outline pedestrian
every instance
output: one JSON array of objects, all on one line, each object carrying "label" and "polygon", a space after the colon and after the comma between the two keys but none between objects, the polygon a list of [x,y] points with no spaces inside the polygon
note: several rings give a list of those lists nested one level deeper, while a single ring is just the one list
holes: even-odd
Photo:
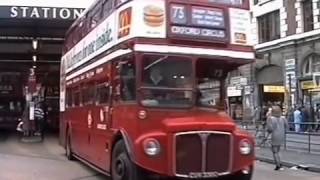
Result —
[{"label": "pedestrian", "polygon": [[261,108],[257,106],[254,108],[253,117],[253,123],[256,128],[257,129],[261,120],[261,116],[260,118],[261,114]]},{"label": "pedestrian", "polygon": [[267,112],[266,115],[266,119],[269,119],[272,115],[272,107],[269,107]]},{"label": "pedestrian", "polygon": [[309,125],[308,127],[308,125],[310,117],[309,112],[306,107],[303,107],[301,110],[302,117],[301,126],[302,127],[300,127],[303,132],[308,132]]},{"label": "pedestrian", "polygon": [[283,116],[282,115],[282,111],[280,107],[278,106],[273,106],[272,109],[272,113],[270,117],[267,121],[267,130],[269,135],[271,135],[271,148],[276,166],[274,170],[283,170],[280,158],[280,150],[285,141],[285,136],[286,130],[288,127],[288,123],[285,117]]},{"label": "pedestrian", "polygon": [[42,104],[43,103],[39,102],[36,105],[35,110],[34,108],[34,113],[36,124],[36,128],[37,134],[41,135],[42,140],[43,139],[44,131],[44,116],[45,114],[43,110]]},{"label": "pedestrian", "polygon": [[320,105],[317,105],[317,108],[315,114],[316,123],[315,126],[315,132],[318,132],[320,128]]},{"label": "pedestrian", "polygon": [[302,115],[301,109],[300,107],[296,107],[296,110],[294,112],[294,118],[295,132],[297,133],[301,132]]}]

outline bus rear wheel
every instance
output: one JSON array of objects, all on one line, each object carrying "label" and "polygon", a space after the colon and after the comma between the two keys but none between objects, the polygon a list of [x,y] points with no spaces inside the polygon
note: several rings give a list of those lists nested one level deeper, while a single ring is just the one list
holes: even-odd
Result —
[{"label": "bus rear wheel", "polygon": [[112,180],[143,180],[143,178],[140,174],[139,169],[130,159],[126,150],[125,143],[121,140],[115,144],[112,154],[112,158],[111,171]]}]

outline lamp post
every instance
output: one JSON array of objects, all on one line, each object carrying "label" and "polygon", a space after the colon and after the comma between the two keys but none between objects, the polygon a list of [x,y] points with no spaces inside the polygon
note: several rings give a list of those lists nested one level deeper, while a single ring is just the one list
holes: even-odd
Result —
[{"label": "lamp post", "polygon": [[290,74],[288,74],[288,79],[289,83],[288,81],[289,85],[289,103],[288,104],[291,109],[292,107],[292,75]]}]

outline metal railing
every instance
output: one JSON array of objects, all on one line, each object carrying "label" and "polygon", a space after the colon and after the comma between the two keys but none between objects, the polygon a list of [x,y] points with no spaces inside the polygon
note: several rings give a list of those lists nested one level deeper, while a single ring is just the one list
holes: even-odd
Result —
[{"label": "metal railing", "polygon": [[[287,150],[293,150],[301,152],[306,152],[314,154],[320,154],[320,122],[296,123],[290,122],[289,127],[285,134],[285,138],[284,147]],[[260,147],[268,147],[271,145],[270,140],[270,136],[268,136],[265,122],[257,121],[259,122],[247,121],[236,121],[237,125],[241,128],[246,130],[254,136],[256,140],[256,145]],[[297,132],[295,130],[295,125],[300,125],[303,131]]]}]

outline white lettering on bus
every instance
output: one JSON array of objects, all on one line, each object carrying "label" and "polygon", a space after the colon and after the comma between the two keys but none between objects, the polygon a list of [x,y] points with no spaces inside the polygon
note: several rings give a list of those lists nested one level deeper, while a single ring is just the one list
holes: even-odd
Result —
[{"label": "white lettering on bus", "polygon": [[222,30],[214,30],[208,29],[196,28],[186,27],[172,26],[171,29],[172,33],[175,34],[185,35],[194,36],[201,36],[210,37],[221,38],[225,38],[226,35],[224,31]]},{"label": "white lettering on bus", "polygon": [[15,7],[13,7],[12,6],[11,11],[10,17],[17,17],[18,16],[18,12],[17,9],[19,8]]},{"label": "white lettering on bus", "polygon": [[67,62],[67,68],[69,68],[73,66],[75,64],[82,61],[84,59],[100,49],[101,48],[107,44],[113,41],[112,34],[112,29],[109,24],[110,23],[107,23],[104,32],[94,40],[92,41],[88,44],[82,49],[78,52],[72,56],[66,56]]}]

